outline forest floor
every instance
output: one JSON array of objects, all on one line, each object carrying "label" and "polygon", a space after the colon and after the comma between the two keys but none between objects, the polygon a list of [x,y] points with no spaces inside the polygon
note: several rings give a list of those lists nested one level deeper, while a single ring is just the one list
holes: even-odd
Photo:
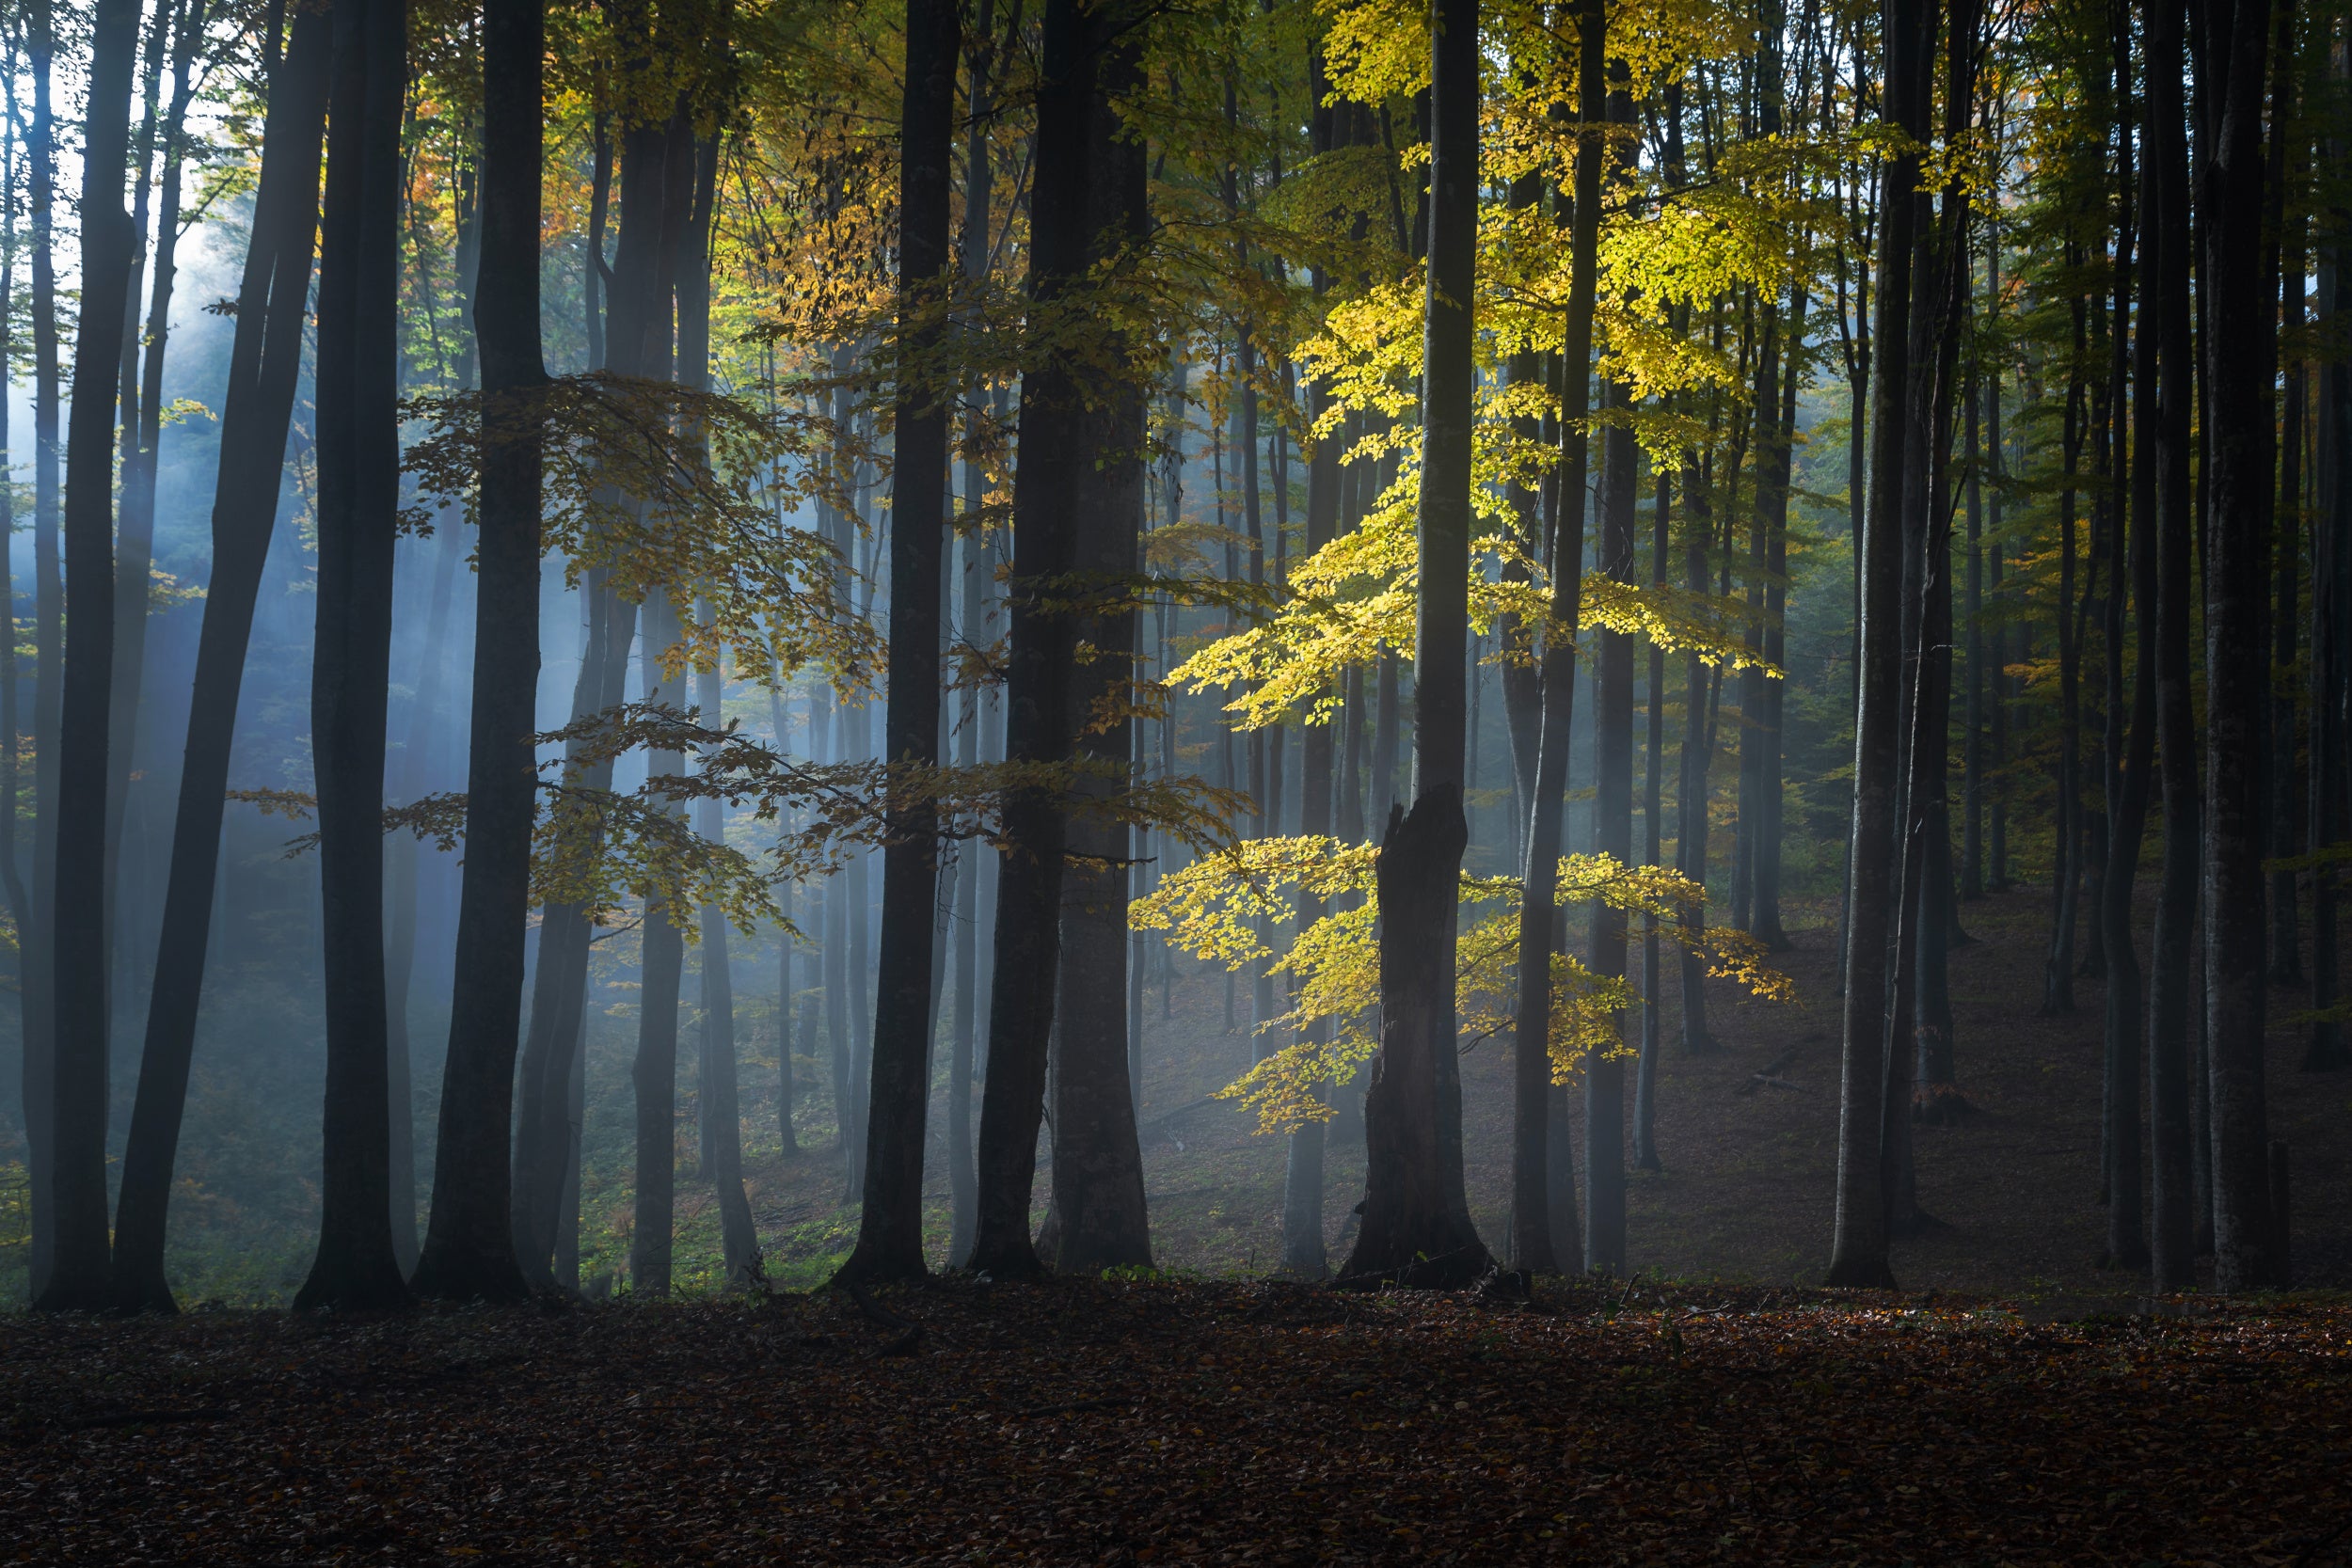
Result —
[{"label": "forest floor", "polygon": [[[1918,1199],[1934,1226],[1898,1243],[1893,1263],[1901,1285],[2129,1312],[2145,1278],[2100,1269],[2107,1221],[2098,1188],[2104,980],[2077,977],[2072,1014],[2039,1016],[2051,916],[2047,888],[2023,888],[1962,906],[1970,942],[1950,956],[1958,1085],[1970,1109],[1956,1124],[1916,1128]],[[1775,959],[1797,984],[1794,1002],[1757,1002],[1725,980],[1708,982],[1712,1055],[1684,1054],[1670,950],[1655,1132],[1663,1169],[1629,1177],[1629,1266],[1646,1279],[1785,1286],[1819,1284],[1829,1257],[1835,1193],[1840,1039],[1832,909],[1797,905],[1788,911],[1792,948]],[[1236,984],[1237,1030],[1224,1030],[1224,975],[1185,964],[1167,1017],[1156,983],[1147,996],[1142,1139],[1155,1263],[1188,1277],[1246,1279],[1272,1270],[1280,1254],[1285,1148],[1231,1101],[1209,1099],[1248,1065],[1249,982]],[[2294,1260],[2298,1284],[2352,1289],[2352,1073],[2301,1073],[2303,1031],[2285,1022],[2310,1003],[2300,989],[2272,988],[2268,1083],[2271,1132],[2292,1148]],[[832,1143],[829,1102],[803,1108],[803,1155],[788,1162],[755,1142],[748,1168],[772,1275],[794,1286],[819,1283],[847,1251],[857,1226]],[[1509,1044],[1489,1040],[1462,1055],[1467,1184],[1472,1217],[1490,1244],[1500,1244],[1508,1203]],[[1328,1157],[1326,1234],[1335,1262],[1343,1256],[1363,1179],[1362,1144],[1335,1136]],[[716,1222],[707,1194],[681,1179],[680,1271],[692,1254],[716,1272]],[[946,1240],[946,1177],[934,1152],[928,1218],[940,1259]],[[628,1194],[610,1194],[610,1252],[625,1247]],[[1581,1086],[1571,1086],[1571,1124],[1581,1149]]]},{"label": "forest floor", "polygon": [[643,1306],[434,1311],[373,1321],[205,1311],[167,1323],[0,1320],[0,1561],[50,1564],[436,1564],[1375,1562],[2351,1563],[2352,1307],[2314,1299],[2230,1304],[2201,1314],[2070,1317],[1977,1298],[1545,1281],[1534,1299],[1349,1294],[1281,1282],[1064,1281],[1025,1288],[955,1279],[858,1305],[825,1292]]}]

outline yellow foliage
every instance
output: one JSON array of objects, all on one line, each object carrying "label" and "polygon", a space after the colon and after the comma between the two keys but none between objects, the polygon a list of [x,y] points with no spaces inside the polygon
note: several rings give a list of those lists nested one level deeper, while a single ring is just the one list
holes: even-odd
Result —
[{"label": "yellow foliage", "polygon": [[[1377,846],[1305,836],[1246,840],[1172,872],[1129,910],[1134,929],[1159,932],[1193,956],[1236,970],[1262,964],[1286,986],[1291,1010],[1260,1025],[1277,1047],[1219,1094],[1240,1100],[1256,1113],[1262,1132],[1287,1132],[1331,1116],[1325,1087],[1348,1081],[1378,1051]],[[1627,865],[1606,854],[1570,854],[1561,860],[1558,899],[1563,906],[1592,903],[1657,919],[1661,931],[1701,952],[1714,974],[1734,978],[1766,1000],[1792,999],[1792,982],[1766,964],[1762,946],[1738,931],[1692,931],[1679,916],[1705,905],[1705,890],[1666,867]],[[1511,1032],[1517,972],[1520,886],[1517,879],[1463,875],[1459,887],[1465,917],[1456,946],[1456,1005],[1462,1036],[1475,1039]],[[1627,1053],[1619,1018],[1640,999],[1626,978],[1597,975],[1570,956],[1553,956],[1550,1055],[1555,1082],[1566,1082],[1591,1056]],[[1279,927],[1295,923],[1297,936],[1279,953],[1267,940]]]}]

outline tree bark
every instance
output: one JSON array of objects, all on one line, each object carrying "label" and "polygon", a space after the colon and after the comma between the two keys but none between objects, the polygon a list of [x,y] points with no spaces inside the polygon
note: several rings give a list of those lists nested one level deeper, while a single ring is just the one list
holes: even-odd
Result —
[{"label": "tree bark", "polygon": [[320,1249],[295,1308],[371,1309],[401,1305],[408,1296],[391,1247],[383,919],[382,816],[394,535],[399,497],[397,287],[401,125],[406,79],[405,0],[338,0],[320,260],[317,386],[319,562],[311,710],[319,818],[328,1050]]},{"label": "tree bark", "polygon": [[[1042,1271],[1028,1227],[1038,1132],[1042,1114],[1047,1051],[1058,989],[1067,815],[1058,790],[1034,785],[1008,792],[1002,810],[1008,848],[998,877],[988,1059],[978,1148],[978,1223],[971,1267],[1005,1277],[1030,1277]],[[1009,761],[1058,764],[1070,757],[1071,664],[1077,626],[1046,585],[1073,568],[1086,474],[1100,455],[1087,436],[1068,438],[1079,404],[1077,370],[1065,350],[1039,350],[1025,372],[1021,392],[1022,459],[1015,478],[1007,744]],[[1109,144],[1115,118],[1106,99],[1104,50],[1139,22],[1126,4],[1088,8],[1074,0],[1050,0],[1044,12],[1030,203],[1031,257],[1028,291],[1035,309],[1085,313],[1092,303],[1075,290],[1080,274],[1100,255],[1089,225],[1098,214],[1095,193],[1116,155]]]},{"label": "tree bark", "polygon": [[1570,286],[1564,329],[1557,516],[1549,547],[1551,588],[1536,681],[1536,739],[1522,872],[1515,1024],[1510,1262],[1529,1274],[1558,1274],[1563,1262],[1552,1253],[1549,1202],[1552,967],[1560,913],[1556,901],[1575,687],[1590,459],[1587,422],[1596,299],[1600,191],[1606,120],[1605,14],[1596,0],[1577,6],[1579,127],[1570,230]]},{"label": "tree bark", "polygon": [[[2151,1260],[2143,1217],[2141,1119],[2141,972],[2132,933],[2133,895],[2151,800],[2157,705],[2157,614],[2156,489],[2158,328],[2143,284],[2139,332],[2133,342],[2135,379],[2128,490],[2106,502],[2117,520],[2116,578],[2109,592],[2107,643],[2110,735],[2126,732],[2110,745],[2109,839],[2099,915],[2107,980],[2105,1008],[2106,1098],[2112,1111],[2106,1260],[2108,1267],[2139,1269]],[[2126,570],[2137,621],[2128,726],[2121,710]],[[2151,168],[2139,181],[2140,233],[2149,253],[2138,260],[2143,274],[2159,265],[2153,254],[2162,239],[2147,222],[2158,172]],[[2115,329],[2120,346],[2125,327],[2132,237],[2120,232]],[[2129,119],[2119,124],[2123,182],[2131,182]],[[2115,50],[2119,67],[2129,67],[2129,42],[2119,35]],[[2119,101],[2129,103],[2129,76],[2119,71]]]},{"label": "tree bark", "polygon": [[536,778],[532,739],[539,668],[540,402],[547,380],[539,332],[543,7],[539,0],[490,0],[485,12],[481,255],[472,306],[482,368],[484,414],[466,840],[449,1037],[439,1113],[432,1214],[415,1281],[418,1294],[450,1300],[514,1300],[527,1293],[513,1227],[509,1132],[521,1016]]},{"label": "tree bark", "polygon": [[45,1290],[56,1259],[56,1219],[54,1104],[56,1080],[55,911],[62,688],[64,595],[59,544],[61,503],[59,420],[61,385],[54,236],[56,135],[52,98],[56,40],[52,0],[29,0],[26,30],[35,100],[27,137],[27,206],[32,227],[31,297],[34,346],[36,667],[33,728],[36,756],[33,878],[29,897],[37,917],[23,930],[26,1022],[22,1101],[25,1113],[31,1211],[29,1290],[36,1298]]},{"label": "tree bark", "polygon": [[[1836,1228],[1829,1284],[1889,1287],[1887,1197],[1880,1167],[1893,1062],[1909,1058],[1890,1052],[1886,919],[1895,895],[1902,655],[1900,644],[1905,399],[1908,395],[1913,253],[1923,201],[1918,157],[1901,153],[1887,160],[1883,177],[1884,202],[1878,254],[1871,458],[1862,556],[1854,800],[1851,836]],[[1927,74],[1940,8],[1935,0],[1893,0],[1884,8],[1886,118],[1920,142],[1927,136]]]},{"label": "tree bark", "polygon": [[2257,728],[2266,693],[2267,654],[2261,641],[2261,615],[2268,586],[2266,499],[2272,442],[2272,367],[2264,356],[2272,304],[2261,286],[2265,184],[2262,119],[2270,0],[2198,0],[2191,38],[2197,79],[2212,101],[2214,134],[2200,143],[2203,252],[2200,274],[2208,313],[2203,354],[2208,404],[2207,463],[2205,823],[2201,867],[2213,1104],[2217,1288],[2233,1291],[2278,1284],[2267,1177],[2269,1139],[2265,1095],[2265,889],[2261,864],[2265,841]]},{"label": "tree bark", "polygon": [[960,18],[954,0],[918,0],[907,17],[900,169],[899,349],[890,555],[892,620],[884,758],[897,776],[883,862],[882,923],[867,1128],[866,1191],[857,1243],[839,1275],[844,1279],[914,1278],[927,1273],[922,1245],[922,1174],[929,1090],[933,947],[937,937],[938,818],[926,786],[939,764],[941,602],[946,508],[948,410],[943,389],[921,384],[913,369],[946,334],[944,288],[949,270],[950,172]]},{"label": "tree bark", "polygon": [[238,297],[212,519],[213,562],[199,641],[159,946],[117,1210],[112,1261],[112,1294],[117,1309],[170,1311],[174,1305],[164,1272],[166,1224],[210,935],[230,750],[256,602],[274,522],[299,361],[318,216],[321,145],[326,106],[331,25],[325,11],[297,10],[285,30],[285,52],[270,66],[262,169]]},{"label": "tree bark", "polygon": [[1421,574],[1415,629],[1415,803],[1410,815],[1391,810],[1379,864],[1382,1042],[1366,1104],[1368,1178],[1362,1227],[1343,1277],[1444,1287],[1476,1275],[1489,1261],[1460,1197],[1459,1121],[1458,1076],[1448,1070],[1457,1050],[1454,979],[1459,873],[1468,832],[1463,809],[1468,561],[1471,518],[1472,293],[1478,168],[1478,8],[1473,0],[1438,0],[1431,9],[1430,215],[1422,371],[1422,455],[1418,548]]}]

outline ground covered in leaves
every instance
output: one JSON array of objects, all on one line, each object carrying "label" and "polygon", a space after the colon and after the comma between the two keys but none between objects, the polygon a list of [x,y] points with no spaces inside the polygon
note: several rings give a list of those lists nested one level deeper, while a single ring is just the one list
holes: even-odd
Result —
[{"label": "ground covered in leaves", "polygon": [[1531,1303],[1478,1296],[1352,1295],[1294,1285],[1094,1281],[1016,1288],[956,1280],[867,1304],[825,1294],[646,1306],[441,1312],[348,1322],[222,1311],[161,1323],[0,1320],[0,1560],[79,1564],[1557,1561],[2351,1563],[2352,1307],[2328,1300],[2151,1306],[2147,1314],[2076,1318],[1972,1298],[1546,1282]]}]

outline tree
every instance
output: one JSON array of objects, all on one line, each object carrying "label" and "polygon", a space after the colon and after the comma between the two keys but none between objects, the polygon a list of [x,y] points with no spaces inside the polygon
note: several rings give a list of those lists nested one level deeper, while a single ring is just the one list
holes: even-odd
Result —
[{"label": "tree", "polygon": [[51,1270],[35,1301],[40,1310],[91,1310],[106,1305],[109,1259],[105,1163],[108,1041],[104,803],[107,773],[107,716],[113,651],[113,432],[133,245],[131,220],[123,206],[123,169],[138,12],[134,0],[101,0],[93,14],[80,217],[83,264],[82,314],[75,341],[74,412],[69,436],[65,515],[66,624],[58,752],[53,917],[55,1069],[51,1116],[54,1245]]},{"label": "tree", "polygon": [[112,1259],[114,1305],[120,1310],[172,1310],[172,1298],[164,1272],[165,1226],[192,1063],[197,1018],[209,948],[230,752],[258,594],[275,519],[310,284],[331,44],[329,17],[324,10],[298,9],[283,26],[283,52],[272,28],[262,169],[239,293],[212,520],[213,563],[192,682],[192,700],[157,958],[116,1215]]},{"label": "tree", "polygon": [[2260,623],[2268,587],[2267,493],[2272,456],[2272,368],[2264,356],[2272,302],[2263,282],[2265,185],[2262,125],[2271,15],[2268,0],[2197,0],[2188,34],[2208,120],[2198,142],[2206,326],[2202,347],[2207,421],[2205,659],[2207,687],[2204,790],[2207,811],[2201,863],[2214,1133],[2215,1235],[2217,1288],[2233,1291],[2280,1283],[2268,1183],[2269,1140],[2265,1096],[2265,941],[2264,831],[2257,726],[2265,703],[2267,664]]},{"label": "tree", "polygon": [[464,869],[449,1040],[440,1105],[432,1215],[414,1283],[419,1295],[454,1300],[516,1298],[527,1293],[513,1230],[509,1132],[519,1035],[537,779],[533,740],[539,650],[539,570],[542,469],[540,402],[548,380],[540,340],[541,120],[545,18],[541,0],[488,0],[484,15],[484,114],[480,264],[472,306],[482,365],[483,439],[478,512],[480,529]]},{"label": "tree", "polygon": [[[1070,618],[1088,660],[1068,677],[1066,729],[1077,766],[1060,920],[1063,958],[1057,978],[1052,1196],[1053,1266],[1065,1273],[1152,1264],[1127,1028],[1128,863],[1134,856],[1132,830],[1109,809],[1130,784],[1137,622],[1132,580],[1138,556],[1145,481],[1146,388],[1136,376],[1113,374],[1090,398],[1080,426],[1093,459],[1077,480],[1078,515],[1087,520],[1070,553]],[[1097,253],[1111,269],[1142,256],[1151,237],[1145,147],[1119,125],[1116,108],[1142,88],[1140,37],[1132,25],[1104,37],[1089,128],[1088,223]],[[1117,317],[1106,310],[1091,355],[1115,367],[1134,350]],[[1236,454],[1250,475],[1253,510],[1257,454],[1247,440]]]},{"label": "tree", "polygon": [[1490,1261],[1458,1198],[1459,1168],[1448,1169],[1441,1054],[1456,1051],[1453,977],[1458,878],[1468,832],[1463,812],[1468,563],[1470,526],[1473,275],[1478,182],[1478,8],[1474,0],[1436,0],[1430,10],[1431,62],[1428,262],[1423,318],[1422,471],[1417,551],[1421,575],[1415,623],[1414,806],[1390,812],[1379,867],[1382,1038],[1366,1101],[1367,1186],[1361,1227],[1342,1278],[1442,1286],[1473,1276]]},{"label": "tree", "polygon": [[[1021,391],[1022,458],[1016,471],[1013,502],[1014,552],[1008,592],[1010,641],[1006,686],[1008,761],[1059,765],[1072,754],[1069,708],[1076,626],[1057,592],[1057,581],[1073,569],[1084,475],[1102,453],[1089,440],[1101,427],[1080,426],[1079,439],[1067,438],[1083,399],[1071,331],[1089,318],[1081,276],[1098,257],[1095,182],[1109,170],[1107,140],[1116,128],[1103,77],[1104,46],[1136,22],[1124,4],[1086,7],[1077,0],[1047,0],[1041,45],[1031,192],[1028,296],[1033,332]],[[1003,860],[998,879],[988,1055],[980,1120],[977,1234],[970,1267],[1004,1277],[1033,1276],[1041,1267],[1027,1226],[1059,963],[1067,815],[1064,803],[1049,784],[1009,789],[1002,803]]]},{"label": "tree", "polygon": [[2191,601],[2196,521],[2190,475],[2193,380],[2190,330],[2190,226],[2181,218],[2190,197],[2182,62],[2185,6],[2174,0],[2151,8],[2145,43],[2148,198],[2144,209],[2150,237],[2141,272],[2141,367],[2153,360],[2157,383],[2139,391],[2141,410],[2149,419],[2155,512],[2141,531],[2153,526],[2154,592],[2151,611],[2162,788],[2162,858],[2149,983],[2147,1059],[2152,1143],[2152,1276],[2158,1290],[2185,1289],[2194,1277],[2189,1023],[2192,1007],[2190,948],[2197,911],[2200,825],[2198,736],[2193,716]]},{"label": "tree", "polygon": [[[1836,1218],[1829,1283],[1851,1286],[1892,1285],[1887,1255],[1890,1197],[1883,1127],[1891,1117],[1890,1063],[1899,1060],[1891,1040],[1886,917],[1896,906],[1902,651],[1904,419],[1909,388],[1913,256],[1925,198],[1917,151],[1905,148],[1884,163],[1876,293],[1870,462],[1865,531],[1856,547],[1862,559],[1860,647],[1845,972]],[[1926,140],[1929,78],[1940,9],[1937,0],[1889,0],[1883,11],[1884,118],[1918,145]],[[1909,1116],[1907,1083],[1900,1115]]]},{"label": "tree", "polygon": [[1582,0],[1576,10],[1579,125],[1570,235],[1570,277],[1563,354],[1561,450],[1554,539],[1549,542],[1552,587],[1538,684],[1539,723],[1526,832],[1515,1028],[1511,1262],[1528,1273],[1558,1273],[1549,1210],[1552,956],[1556,943],[1556,893],[1576,676],[1576,639],[1581,612],[1590,447],[1587,425],[1606,114],[1605,9],[1597,0]]},{"label": "tree", "polygon": [[900,773],[904,794],[889,807],[866,1162],[867,1186],[857,1243],[841,1274],[847,1279],[920,1277],[924,1273],[921,1211],[925,1120],[930,1091],[933,969],[940,837],[936,810],[920,789],[920,773],[938,768],[941,702],[940,620],[946,516],[948,410],[941,390],[926,381],[924,359],[946,336],[945,285],[950,275],[951,158],[960,18],[954,0],[913,0],[907,19],[899,172],[899,275],[897,410],[890,552],[892,628],[884,757]]},{"label": "tree", "polygon": [[320,264],[317,372],[320,563],[311,711],[318,806],[328,1057],[320,1246],[295,1307],[355,1310],[400,1306],[408,1296],[390,1243],[381,841],[393,552],[400,493],[397,388],[397,289],[401,123],[406,79],[405,0],[336,0]]}]

